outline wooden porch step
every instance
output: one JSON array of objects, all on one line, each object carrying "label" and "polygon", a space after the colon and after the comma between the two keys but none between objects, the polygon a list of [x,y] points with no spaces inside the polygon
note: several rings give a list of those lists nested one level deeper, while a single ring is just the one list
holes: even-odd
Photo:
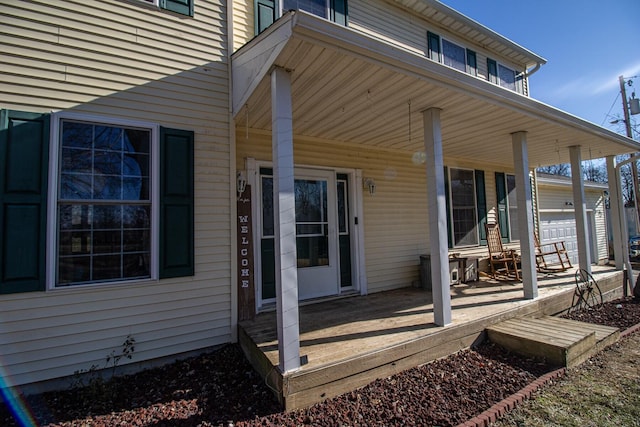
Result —
[{"label": "wooden porch step", "polygon": [[514,352],[528,356],[544,357],[551,363],[562,366],[571,367],[579,365],[602,348],[617,341],[619,337],[619,330],[615,328],[549,316],[538,318],[515,318],[487,327],[487,333],[490,340]]}]

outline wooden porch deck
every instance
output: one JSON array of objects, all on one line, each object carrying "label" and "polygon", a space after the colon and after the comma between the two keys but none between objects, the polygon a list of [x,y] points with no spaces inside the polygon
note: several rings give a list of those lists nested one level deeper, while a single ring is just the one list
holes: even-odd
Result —
[{"label": "wooden porch deck", "polygon": [[[445,327],[437,327],[433,322],[433,307],[430,293],[423,289],[408,288],[362,296],[347,297],[300,306],[300,354],[304,364],[298,371],[282,375],[278,368],[278,356],[276,318],[275,312],[260,313],[254,320],[241,322],[239,326],[239,341],[247,357],[276,393],[287,410],[304,407],[342,393],[353,390],[374,380],[449,355],[483,339],[485,327],[515,317],[537,317],[560,313],[571,306],[575,286],[574,277],[575,268],[562,273],[538,274],[539,297],[535,300],[523,300],[522,283],[492,280],[484,278],[477,282],[452,286],[452,324]],[[613,298],[622,294],[623,273],[610,267],[593,266],[593,274],[603,292]]]}]

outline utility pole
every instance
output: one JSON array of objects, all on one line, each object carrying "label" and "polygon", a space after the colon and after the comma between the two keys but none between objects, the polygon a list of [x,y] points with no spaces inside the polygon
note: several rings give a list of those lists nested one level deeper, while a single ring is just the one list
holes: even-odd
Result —
[{"label": "utility pole", "polygon": [[[634,197],[634,201],[636,212],[635,220],[636,228],[636,234],[640,228],[640,191],[638,179],[638,172],[637,161],[631,162]],[[619,75],[619,81],[622,98],[624,119],[626,131],[626,136],[633,139],[630,117],[628,102],[626,92],[624,77]],[[636,153],[634,155],[640,154],[640,153]]]}]

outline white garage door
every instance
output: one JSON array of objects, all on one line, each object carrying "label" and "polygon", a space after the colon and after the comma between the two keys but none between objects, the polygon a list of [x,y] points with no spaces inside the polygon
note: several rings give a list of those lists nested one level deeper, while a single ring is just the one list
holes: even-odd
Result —
[{"label": "white garage door", "polygon": [[550,213],[546,212],[540,214],[540,235],[541,243],[557,241],[564,241],[571,261],[573,265],[578,265],[578,257],[577,240],[575,219],[573,213]]}]

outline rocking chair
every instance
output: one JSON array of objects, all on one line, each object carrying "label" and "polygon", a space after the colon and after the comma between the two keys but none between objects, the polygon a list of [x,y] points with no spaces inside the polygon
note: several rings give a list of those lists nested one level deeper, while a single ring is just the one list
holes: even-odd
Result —
[{"label": "rocking chair", "polygon": [[[537,234],[534,233],[535,254],[537,270],[540,271],[565,271],[572,267],[564,241],[560,241],[545,243],[541,244]],[[550,260],[549,257],[553,257]],[[557,256],[557,262],[555,259]]]},{"label": "rocking chair", "polygon": [[497,278],[496,275],[501,272],[506,275],[514,275],[516,280],[520,280],[520,276],[518,268],[518,264],[520,261],[520,257],[515,250],[504,249],[500,231],[498,224],[489,224],[485,224],[487,239],[487,245],[489,252],[489,261],[492,277]]}]

